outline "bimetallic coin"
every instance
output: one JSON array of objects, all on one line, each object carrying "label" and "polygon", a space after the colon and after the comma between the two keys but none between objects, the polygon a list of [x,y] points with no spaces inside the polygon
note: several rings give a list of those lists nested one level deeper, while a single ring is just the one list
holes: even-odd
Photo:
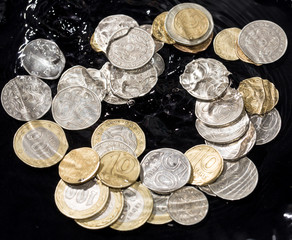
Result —
[{"label": "bimetallic coin", "polygon": [[157,72],[157,76],[159,76],[164,72],[165,68],[165,63],[162,57],[157,53],[155,53],[151,61],[151,63],[155,68]]},{"label": "bimetallic coin", "polygon": [[102,52],[102,51],[98,45],[95,38],[95,34],[93,34],[90,39],[90,44],[93,50],[97,52]]},{"label": "bimetallic coin", "polygon": [[252,115],[250,118],[256,130],[256,145],[261,145],[269,142],[273,140],[278,134],[281,128],[281,117],[277,109],[275,107],[274,109],[267,113],[263,115]]},{"label": "bimetallic coin", "polygon": [[209,185],[205,185],[207,186],[201,186],[197,187],[200,188],[198,189],[205,193],[211,196],[212,196],[216,197],[216,193],[215,195],[211,189],[210,189]]},{"label": "bimetallic coin", "polygon": [[144,186],[141,183],[137,182],[123,191],[124,199],[124,208],[122,213],[119,219],[113,224],[110,227],[116,230],[122,231],[126,231],[135,229],[143,225],[149,218],[152,212],[153,206],[153,200],[150,191]]},{"label": "bimetallic coin", "polygon": [[69,217],[75,219],[83,219],[88,218],[102,211],[106,204],[109,196],[109,188],[101,183],[99,180],[92,180],[86,183],[79,185],[71,185],[67,184],[62,180],[60,180],[56,188],[55,193],[55,202],[60,212]]},{"label": "bimetallic coin", "polygon": [[72,130],[79,130],[87,128],[91,126],[99,119],[101,112],[101,104],[100,100],[97,95],[88,89],[80,86],[72,86],[64,89],[57,93],[53,100],[52,107],[52,112],[54,120],[61,126],[65,129]]},{"label": "bimetallic coin", "polygon": [[155,192],[163,194],[172,192],[180,188],[186,184],[189,180],[191,175],[191,166],[189,161],[184,154],[177,150],[168,148],[163,148],[159,149],[153,150],[146,154],[141,163],[141,172],[140,176],[141,182],[151,190]]},{"label": "bimetallic coin", "polygon": [[245,157],[235,162],[230,162],[224,161],[224,169],[222,173],[215,183],[209,184],[210,189],[219,197],[228,200],[238,200],[243,198],[247,196],[252,193],[256,186],[258,181],[258,172],[256,167],[252,161],[246,157]]},{"label": "bimetallic coin", "polygon": [[2,90],[1,95],[1,102],[3,107],[7,114],[16,119],[22,121],[28,121],[38,119],[42,117],[50,109],[52,101],[52,95],[50,87],[44,82],[38,78],[34,76],[22,75],[23,76],[18,76],[12,79],[6,84]]},{"label": "bimetallic coin", "polygon": [[64,68],[65,64],[65,59],[64,55],[56,43],[50,40],[42,39],[35,39],[27,44],[23,50],[22,57],[21,55],[22,64],[25,69],[29,74],[40,78],[45,79],[51,80],[56,79],[60,76]]},{"label": "bimetallic coin", "polygon": [[[155,52],[157,52],[161,49],[163,48],[164,44],[164,42],[157,40],[153,38],[155,45]],[[146,25],[140,25],[139,27],[147,32],[151,35],[152,34],[151,30],[152,32],[151,28],[152,30],[152,25],[148,24],[144,24]]]},{"label": "bimetallic coin", "polygon": [[260,64],[266,64],[271,63],[276,61],[283,56],[287,48],[288,42],[287,37],[284,31],[280,26],[273,22],[265,20],[258,20],[250,23],[245,26],[242,30],[239,36],[238,41],[239,46],[246,56],[247,56],[254,62]]},{"label": "bimetallic coin", "polygon": [[112,151],[122,151],[127,152],[134,156],[135,156],[135,153],[133,149],[125,143],[121,141],[111,139],[109,140],[105,140],[96,144],[93,148],[98,154],[100,157],[101,158],[105,154]]},{"label": "bimetallic coin", "polygon": [[62,159],[66,152],[68,148],[68,144],[65,133],[62,128],[55,123],[51,121],[45,120],[33,120],[35,121],[30,121],[22,125],[17,131],[14,136],[13,143],[13,147],[16,154],[20,160],[29,165],[33,167],[41,168],[45,167],[49,167],[57,163]]},{"label": "bimetallic coin", "polygon": [[207,214],[209,206],[208,201],[205,195],[194,187],[190,186],[185,186],[171,194],[168,201],[168,211],[171,218],[176,222],[183,225],[191,225],[196,224],[203,220]]},{"label": "bimetallic coin", "polygon": [[238,45],[238,44],[237,42],[236,50],[236,54],[239,59],[244,62],[252,64],[257,66],[261,66],[263,64],[257,64],[255,63],[246,56],[243,52]]}]

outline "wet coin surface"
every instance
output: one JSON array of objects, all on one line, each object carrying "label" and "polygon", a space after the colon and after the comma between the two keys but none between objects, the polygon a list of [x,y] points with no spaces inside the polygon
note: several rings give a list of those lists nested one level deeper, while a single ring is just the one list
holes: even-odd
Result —
[{"label": "wet coin surface", "polygon": [[1,94],[1,102],[3,107],[7,114],[16,119],[22,121],[26,121],[38,119],[40,118],[48,112],[51,106],[52,100],[52,95],[50,87],[44,82],[35,76],[22,75],[14,78],[9,81],[3,88]]},{"label": "wet coin surface", "polygon": [[112,151],[124,151],[129,153],[134,156],[135,156],[135,152],[134,151],[130,146],[125,143],[121,141],[111,139],[109,140],[105,140],[96,144],[93,148],[98,154],[100,157],[100,158],[105,154]]},{"label": "wet coin surface", "polygon": [[33,167],[42,168],[51,166],[57,163],[62,159],[66,152],[68,148],[68,144],[65,133],[62,128],[55,123],[51,121],[45,120],[33,120],[35,121],[30,121],[22,125],[17,131],[14,136],[13,143],[13,147],[16,154],[23,162]]},{"label": "wet coin surface", "polygon": [[164,72],[165,68],[165,63],[162,57],[162,56],[157,53],[155,53],[151,61],[151,62],[155,68],[157,72],[157,76],[159,76]]},{"label": "wet coin surface", "polygon": [[211,196],[217,197],[216,196],[215,192],[214,194],[213,191],[210,189],[209,185],[205,185],[207,186],[201,186],[197,187],[200,188],[198,189],[205,193]]},{"label": "wet coin surface", "polygon": [[[163,48],[164,44],[164,42],[154,39],[153,38],[155,45],[155,52],[157,52],[161,49]],[[139,27],[147,32],[151,35],[152,35],[152,25],[150,24],[143,24],[145,25],[140,25]]]}]

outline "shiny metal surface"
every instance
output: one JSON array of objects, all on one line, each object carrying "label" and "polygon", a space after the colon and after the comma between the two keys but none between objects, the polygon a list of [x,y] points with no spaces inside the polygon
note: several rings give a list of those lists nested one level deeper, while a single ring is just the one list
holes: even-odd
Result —
[{"label": "shiny metal surface", "polygon": [[[164,42],[154,39],[155,47],[155,52],[157,52],[161,49],[163,48],[164,44]],[[151,28],[152,30],[152,25],[150,24],[143,24],[145,25],[140,25],[139,27],[147,32],[151,35],[152,35]]]},{"label": "shiny metal surface", "polygon": [[154,66],[157,72],[157,76],[159,76],[164,72],[165,68],[165,63],[162,57],[162,56],[157,53],[156,52],[151,60],[151,62]]},{"label": "shiny metal surface", "polygon": [[125,143],[124,142],[112,139],[108,139],[110,140],[103,140],[103,141],[96,144],[93,148],[98,154],[100,157],[100,158],[105,154],[111,151],[124,151],[129,153],[135,156],[135,152],[134,151],[130,146]]},{"label": "shiny metal surface", "polygon": [[205,185],[207,186],[199,186],[198,189],[207,194],[211,196],[216,197],[216,194],[210,189],[209,185]]}]

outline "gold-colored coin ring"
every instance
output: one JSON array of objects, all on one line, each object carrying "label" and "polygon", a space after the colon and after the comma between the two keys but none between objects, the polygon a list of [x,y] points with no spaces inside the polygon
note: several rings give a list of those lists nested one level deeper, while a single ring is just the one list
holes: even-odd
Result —
[{"label": "gold-colored coin ring", "polygon": [[239,59],[244,62],[252,64],[257,66],[261,66],[263,64],[257,64],[255,63],[246,56],[241,49],[238,44],[238,41],[236,44],[236,54]]},{"label": "gold-colored coin ring", "polygon": [[[45,120],[34,120],[26,123],[21,126],[17,131],[14,136],[13,143],[13,147],[16,154],[18,158],[28,165],[38,168],[42,168],[49,167],[59,162],[64,156],[68,148],[68,144],[65,133],[61,127],[55,123],[51,121]],[[58,139],[60,143],[58,148],[55,154],[49,158],[40,160],[41,159],[35,159],[29,156],[25,151],[23,144],[23,139],[28,132],[38,127],[42,127],[52,132]]]},{"label": "gold-colored coin ring", "polygon": [[91,142],[91,146],[93,147],[98,143],[102,141],[102,136],[103,132],[107,130],[109,128],[117,125],[126,127],[130,129],[134,134],[136,136],[137,146],[134,150],[137,157],[141,155],[145,149],[146,147],[146,140],[145,135],[143,131],[137,123],[128,120],[120,119],[111,119],[105,121],[97,127],[92,135]]},{"label": "gold-colored coin ring", "polygon": [[143,209],[142,212],[138,218],[133,221],[126,222],[122,222],[118,219],[115,223],[110,226],[113,229],[121,231],[126,231],[133,230],[143,225],[149,218],[152,212],[153,206],[153,200],[150,192],[147,187],[146,187],[139,182],[135,183],[128,188],[132,188],[140,193],[144,201]]},{"label": "gold-colored coin ring", "polygon": [[60,162],[59,167],[59,174],[62,180],[70,184],[80,184],[86,182],[95,177],[99,166],[100,161],[98,153],[91,148],[87,147],[75,149],[66,154],[62,161]]},{"label": "gold-colored coin ring", "polygon": [[138,159],[129,153],[122,151],[112,151],[107,153],[102,157],[100,162],[100,166],[97,173],[98,178],[102,181],[102,183],[110,187],[115,188],[124,188],[129,186],[134,183],[138,179],[140,172],[140,165]]},{"label": "gold-colored coin ring", "polygon": [[[102,212],[95,215],[89,218],[85,219],[76,219],[75,222],[81,226],[88,229],[101,229],[111,225],[112,224],[119,218],[123,210],[124,204],[124,199],[123,195],[121,191],[116,189],[110,189],[110,197],[108,201]],[[114,207],[112,210],[105,218],[99,219],[100,215],[101,217],[107,209],[109,204],[109,201],[111,197],[114,197]]]},{"label": "gold-colored coin ring", "polygon": [[97,52],[103,52],[99,47],[97,43],[96,43],[94,38],[94,34],[93,34],[90,39],[90,44],[93,50]]}]

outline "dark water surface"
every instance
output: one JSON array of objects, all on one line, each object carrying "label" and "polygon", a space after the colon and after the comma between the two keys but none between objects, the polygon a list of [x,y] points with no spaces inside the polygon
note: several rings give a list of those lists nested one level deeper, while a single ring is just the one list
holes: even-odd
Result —
[{"label": "dark water surface", "polygon": [[[140,159],[151,150],[163,147],[171,147],[183,152],[194,145],[204,143],[195,128],[194,99],[179,85],[179,75],[183,72],[185,65],[193,59],[200,57],[210,57],[220,60],[232,72],[231,79],[234,87],[238,86],[239,82],[248,77],[257,76],[268,79],[275,84],[281,96],[277,107],[282,118],[282,128],[277,138],[268,144],[261,146],[255,146],[248,156],[257,166],[259,173],[259,181],[256,190],[247,198],[234,202],[208,196],[210,206],[208,215],[204,221],[196,225],[187,227],[179,225],[173,222],[167,225],[157,226],[146,224],[137,230],[129,232],[117,232],[109,228],[95,231],[83,229],[72,220],[62,215],[55,206],[54,191],[59,179],[57,165],[47,169],[34,169],[21,162],[13,152],[12,143],[14,133],[24,123],[10,118],[0,107],[1,135],[1,152],[0,169],[2,177],[0,184],[1,188],[0,207],[0,239],[155,239],[217,239],[221,240],[262,239],[292,239],[292,192],[291,188],[292,162],[291,152],[292,146],[292,51],[290,46],[292,37],[292,15],[291,2],[287,1],[217,0],[193,1],[207,8],[213,16],[215,25],[214,34],[227,27],[242,27],[253,20],[264,19],[273,21],[282,27],[287,35],[289,42],[286,54],[276,63],[258,67],[240,61],[230,62],[221,59],[215,55],[211,45],[205,52],[193,55],[181,52],[167,44],[160,52],[166,64],[165,72],[159,77],[159,81],[150,94],[136,99],[127,105],[114,106],[103,102],[101,118],[94,126],[82,131],[65,131],[70,145],[69,150],[90,145],[90,137],[96,126],[106,119],[123,118],[137,122],[145,132],[148,146]],[[181,2],[174,0],[157,1],[151,0],[102,1],[98,0],[54,0],[50,1],[34,0],[26,1],[10,0],[0,2],[0,81],[1,89],[9,80],[17,75],[26,74],[25,70],[20,66],[19,53],[26,43],[37,38],[53,39],[59,46],[67,59],[65,70],[76,64],[100,69],[107,60],[103,54],[94,52],[90,47],[89,40],[99,21],[109,15],[121,13],[133,17],[140,24],[151,24],[154,18],[162,12]],[[55,96],[57,81],[46,81],[51,87]],[[42,119],[53,120],[50,111]]]}]

